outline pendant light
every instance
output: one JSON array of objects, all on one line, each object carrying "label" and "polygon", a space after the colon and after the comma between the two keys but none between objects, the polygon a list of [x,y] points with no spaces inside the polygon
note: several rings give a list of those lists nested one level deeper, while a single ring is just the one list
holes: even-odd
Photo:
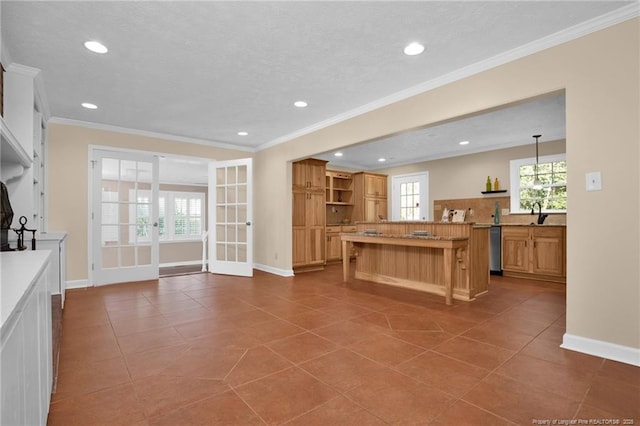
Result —
[{"label": "pendant light", "polygon": [[535,172],[535,176],[533,184],[533,188],[536,189],[542,189],[542,184],[539,178],[538,174],[539,152],[539,143],[538,139],[542,136],[538,134],[539,135],[533,135],[536,141],[536,157]]}]

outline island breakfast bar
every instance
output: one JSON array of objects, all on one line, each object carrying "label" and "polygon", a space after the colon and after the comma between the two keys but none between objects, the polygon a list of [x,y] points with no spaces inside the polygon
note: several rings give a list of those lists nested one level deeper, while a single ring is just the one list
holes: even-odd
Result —
[{"label": "island breakfast bar", "polygon": [[356,267],[355,278],[431,293],[444,296],[447,304],[451,304],[453,299],[470,301],[487,291],[489,278],[488,259],[488,227],[476,226],[472,223],[441,223],[420,221],[411,222],[357,223],[357,232],[341,234],[343,257],[343,277],[346,282],[349,278],[349,252],[355,256]]}]

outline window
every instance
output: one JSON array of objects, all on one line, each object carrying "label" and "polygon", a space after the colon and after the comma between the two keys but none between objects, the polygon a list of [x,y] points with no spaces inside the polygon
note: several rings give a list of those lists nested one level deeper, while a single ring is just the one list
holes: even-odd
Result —
[{"label": "window", "polygon": [[[204,205],[204,193],[172,191],[159,191],[158,212],[159,241],[200,240],[203,229]],[[149,191],[138,190],[137,203],[130,205],[129,213],[131,223],[136,223],[136,235],[137,241],[149,241],[151,236],[145,231],[149,228],[145,226],[144,220],[149,221],[150,215],[148,201],[150,197]],[[134,199],[134,191],[130,190],[130,199]],[[129,240],[134,240],[132,235]]]},{"label": "window", "polygon": [[533,185],[535,177],[535,158],[519,159],[510,161],[511,199],[511,213],[530,213],[531,210],[537,202],[541,203],[542,211],[549,212],[566,212],[567,200],[567,167],[565,154],[539,157],[538,166],[538,177],[543,187],[537,190]]}]

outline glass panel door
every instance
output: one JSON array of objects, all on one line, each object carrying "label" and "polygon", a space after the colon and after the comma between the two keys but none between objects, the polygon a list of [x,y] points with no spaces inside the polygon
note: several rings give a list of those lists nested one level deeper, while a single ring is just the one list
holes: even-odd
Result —
[{"label": "glass panel door", "polygon": [[93,177],[91,251],[90,280],[93,285],[145,280],[158,278],[158,229],[157,225],[158,173],[158,157],[151,154],[100,150],[94,148],[92,158]]},{"label": "glass panel door", "polygon": [[251,158],[210,163],[209,174],[210,230],[209,245],[209,271],[215,273],[245,276],[252,276],[253,270],[252,250],[253,246],[252,239],[252,168]]}]

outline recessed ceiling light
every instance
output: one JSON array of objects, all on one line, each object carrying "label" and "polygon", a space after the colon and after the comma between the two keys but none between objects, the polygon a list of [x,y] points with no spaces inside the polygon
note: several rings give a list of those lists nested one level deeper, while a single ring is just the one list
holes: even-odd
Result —
[{"label": "recessed ceiling light", "polygon": [[83,107],[87,109],[96,109],[98,108],[97,105],[90,103],[85,102],[81,104],[82,106]]},{"label": "recessed ceiling light", "polygon": [[343,153],[341,152],[338,152],[334,153],[334,156],[338,157],[342,157],[343,155]]},{"label": "recessed ceiling light", "polygon": [[303,108],[308,106],[307,102],[303,101],[296,101],[293,105],[299,108]]},{"label": "recessed ceiling light", "polygon": [[404,53],[407,55],[411,56],[420,54],[424,51],[424,47],[421,43],[413,42],[409,44],[404,48]]},{"label": "recessed ceiling light", "polygon": [[459,145],[467,145],[471,142],[467,141],[461,141],[460,140]]},{"label": "recessed ceiling light", "polygon": [[386,160],[386,158],[380,158],[376,161],[381,162],[385,162]]},{"label": "recessed ceiling light", "polygon": [[93,52],[101,54],[107,53],[108,51],[107,47],[105,46],[101,43],[97,41],[88,41],[84,43],[84,45],[87,49]]},{"label": "recessed ceiling light", "polygon": [[248,132],[244,131],[239,131],[241,132],[237,132],[237,135],[242,136],[247,136],[248,134]]}]

